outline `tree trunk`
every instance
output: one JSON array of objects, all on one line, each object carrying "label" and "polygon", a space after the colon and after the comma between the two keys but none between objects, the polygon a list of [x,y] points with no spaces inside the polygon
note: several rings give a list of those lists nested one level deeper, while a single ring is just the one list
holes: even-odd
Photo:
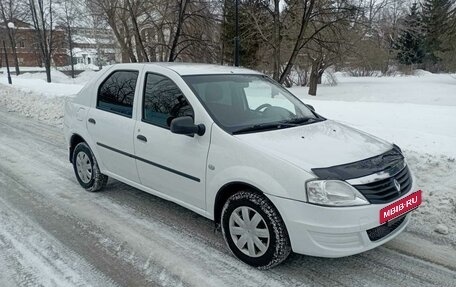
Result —
[{"label": "tree trunk", "polygon": [[283,83],[290,73],[298,55],[302,48],[305,43],[304,36],[308,26],[315,2],[315,0],[306,0],[302,16],[300,26],[300,31],[295,41],[293,49],[286,66],[279,78],[279,83]]},{"label": "tree trunk", "polygon": [[322,84],[322,76],[324,72],[321,68],[318,72],[318,79],[317,83],[320,84]]},{"label": "tree trunk", "polygon": [[179,42],[179,37],[180,37],[183,24],[184,18],[185,13],[188,0],[180,0],[179,3],[179,12],[178,19],[175,36],[174,36],[170,52],[168,61],[170,62],[174,62],[176,60],[177,56],[176,52],[177,46]]},{"label": "tree trunk", "polygon": [[45,62],[45,66],[47,82],[50,83],[51,83],[51,61],[50,59],[46,59]]},{"label": "tree trunk", "polygon": [[319,77],[318,73],[318,69],[317,65],[313,64],[311,70],[309,81],[309,89],[308,94],[312,96],[316,96],[317,91],[318,79]]},{"label": "tree trunk", "polygon": [[13,36],[13,43],[12,45],[13,55],[15,62],[15,69],[16,75],[20,75],[20,70],[18,60],[16,45],[14,38]]},{"label": "tree trunk", "polygon": [[139,63],[140,62],[144,62],[145,60],[144,55],[145,55],[142,50],[140,46],[142,45],[142,41],[138,36],[136,33],[134,33],[135,47],[137,58]]},{"label": "tree trunk", "polygon": [[[34,0],[30,0],[30,10],[34,28],[35,28],[35,36],[39,46],[41,54],[41,58],[44,62],[45,65],[47,82],[50,83],[51,81],[51,71],[53,35],[53,19],[52,0],[49,1],[49,6],[45,7],[44,1],[40,0],[36,2]],[[47,19],[50,22],[47,25]],[[48,19],[45,17],[49,17]]]},{"label": "tree trunk", "polygon": [[281,47],[280,24],[281,26],[280,19],[280,0],[274,0],[273,26],[274,27],[273,34],[273,80],[279,81],[280,73],[281,59],[280,61],[281,55]]},{"label": "tree trunk", "polygon": [[67,28],[68,36],[68,40],[70,56],[71,73],[71,77],[74,78],[75,78],[74,62],[73,49],[72,36],[71,32],[71,28],[69,24],[68,24]]},{"label": "tree trunk", "polygon": [[124,35],[121,35],[121,33],[118,28],[116,22],[110,19],[109,18],[108,23],[112,30],[120,46],[121,50],[121,58],[122,63],[127,63],[132,60],[131,59],[131,54],[127,45],[124,38]]},{"label": "tree trunk", "polygon": [[308,70],[306,67],[304,74],[304,76],[303,81],[301,85],[303,86],[307,86],[308,80]]},{"label": "tree trunk", "polygon": [[144,45],[141,37],[140,32],[138,25],[136,16],[134,13],[133,8],[129,0],[127,0],[128,9],[130,14],[131,20],[133,24],[135,37],[135,41],[137,53],[137,56],[140,62],[145,62],[143,61],[149,62],[149,59]]},{"label": "tree trunk", "polygon": [[8,29],[8,35],[10,42],[11,47],[15,64],[15,69],[16,75],[18,75],[20,74],[20,70],[18,61],[16,44],[15,41],[15,36],[12,34],[14,33],[8,26],[7,31]]}]

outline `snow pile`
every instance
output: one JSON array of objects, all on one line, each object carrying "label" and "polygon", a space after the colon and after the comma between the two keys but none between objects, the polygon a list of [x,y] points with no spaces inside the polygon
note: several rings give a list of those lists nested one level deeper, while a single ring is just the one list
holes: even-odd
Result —
[{"label": "snow pile", "polygon": [[432,237],[435,232],[445,237],[445,235],[454,242],[456,242],[456,158],[442,155],[438,156],[429,154],[406,151],[407,161],[413,171],[417,187],[423,190],[423,204],[411,215],[415,218],[411,222],[409,229],[415,230],[422,234],[426,234]]},{"label": "snow pile", "polygon": [[[78,63],[74,65],[74,69],[77,70],[99,70],[99,66],[92,64],[88,64]],[[71,70],[71,66],[69,65],[67,66],[59,67],[59,69],[70,70]]]},{"label": "snow pile", "polygon": [[[68,83],[68,82],[70,78],[62,72],[55,69],[52,69],[51,74],[52,82],[55,83]],[[13,78],[20,79],[39,79],[45,81],[46,81],[46,73],[41,72],[37,73],[36,73],[24,72],[26,73],[22,73],[18,76]]]},{"label": "snow pile", "polygon": [[414,71],[414,75],[417,76],[428,76],[433,74],[431,72],[420,69],[418,69]]},{"label": "snow pile", "polygon": [[97,71],[91,70],[87,70],[81,73],[74,79],[75,83],[82,84],[84,84],[91,80],[95,77],[97,76]]},{"label": "snow pile", "polygon": [[[52,71],[51,75],[53,82],[48,84],[46,81],[46,77],[45,73],[25,73],[18,76],[13,76],[12,79],[13,84],[12,87],[17,90],[48,96],[58,97],[59,96],[65,96],[77,94],[83,86],[84,83],[80,83],[72,79],[59,71]],[[0,77],[0,84],[8,85],[7,77],[4,73],[3,77]]]},{"label": "snow pile", "polygon": [[25,73],[18,76],[13,76],[13,86],[8,85],[6,75],[0,79],[0,108],[5,108],[9,111],[17,112],[29,117],[40,120],[52,125],[59,126],[63,125],[63,116],[65,99],[78,93],[86,83],[95,77],[97,72],[90,70],[80,73],[74,80],[59,71],[53,69],[52,74],[53,83],[46,83],[46,73]]},{"label": "snow pile", "polygon": [[26,91],[19,89],[15,89],[4,85],[0,85],[0,108],[6,108],[8,111],[20,113],[28,117],[34,118],[52,125],[58,126],[62,126],[63,122],[63,111],[66,97],[51,97],[30,91]]}]

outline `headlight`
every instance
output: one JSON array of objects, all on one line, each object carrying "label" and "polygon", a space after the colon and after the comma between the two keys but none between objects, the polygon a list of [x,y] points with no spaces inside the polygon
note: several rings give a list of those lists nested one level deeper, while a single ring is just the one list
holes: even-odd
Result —
[{"label": "headlight", "polygon": [[306,183],[306,188],[308,200],[311,203],[320,205],[331,206],[348,206],[365,205],[370,204],[361,193],[353,187],[347,183],[343,181],[335,180],[314,180]]}]

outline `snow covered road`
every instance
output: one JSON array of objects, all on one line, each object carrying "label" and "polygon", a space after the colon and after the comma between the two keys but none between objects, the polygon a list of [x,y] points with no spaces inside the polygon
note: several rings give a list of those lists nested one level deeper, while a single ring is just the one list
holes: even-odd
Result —
[{"label": "snow covered road", "polygon": [[[185,209],[115,181],[110,181],[105,192],[89,193],[80,188],[74,177],[60,129],[5,111],[0,106],[0,286],[172,286],[406,286],[453,286],[456,281],[456,245],[453,237],[435,238],[414,226],[387,245],[359,255],[338,259],[326,259],[295,255],[278,267],[268,271],[261,271],[248,267],[231,256],[223,241],[219,232],[215,232],[211,222]],[[418,167],[429,159],[413,153],[412,162]]]}]

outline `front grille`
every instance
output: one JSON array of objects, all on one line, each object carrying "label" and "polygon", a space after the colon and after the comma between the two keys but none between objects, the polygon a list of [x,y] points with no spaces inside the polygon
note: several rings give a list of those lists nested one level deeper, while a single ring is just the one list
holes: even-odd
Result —
[{"label": "front grille", "polygon": [[[407,166],[406,166],[395,175],[389,178],[361,185],[354,185],[354,187],[360,191],[370,203],[375,204],[381,204],[388,203],[400,197],[406,193],[411,189],[412,183],[412,178],[409,170]],[[400,185],[400,190],[398,191],[394,183],[394,179],[396,179]]]},{"label": "front grille", "polygon": [[366,231],[368,236],[371,241],[376,241],[381,239],[385,237],[391,233],[399,227],[404,221],[406,217],[406,215],[403,216],[391,222],[382,225],[375,228],[370,229]]}]

